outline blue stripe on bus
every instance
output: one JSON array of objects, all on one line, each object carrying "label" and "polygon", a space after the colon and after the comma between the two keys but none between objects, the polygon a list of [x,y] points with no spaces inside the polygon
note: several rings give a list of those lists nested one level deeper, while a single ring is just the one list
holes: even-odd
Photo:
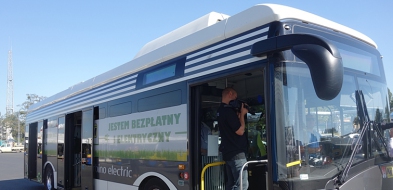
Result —
[{"label": "blue stripe on bus", "polygon": [[[57,105],[63,105],[68,102],[72,102],[73,100],[78,99],[97,92],[97,91],[101,91],[106,90],[110,88],[115,87],[122,84],[135,80],[137,75],[131,75],[133,76],[128,76],[117,79],[116,80],[99,87],[95,88],[92,89],[85,92],[83,92],[72,97],[55,103]],[[123,82],[117,83],[120,81],[121,81]],[[135,85],[135,81],[133,84]],[[128,79],[126,80],[123,79]],[[125,80],[123,81],[121,80]],[[51,106],[50,104],[49,106]]]},{"label": "blue stripe on bus", "polygon": [[268,31],[270,24],[271,23],[264,25],[250,30],[240,34],[234,36],[210,45],[205,47],[201,49],[196,50],[186,55],[190,57],[192,56],[193,57],[194,55],[204,51],[210,48],[212,48],[216,46],[220,46],[220,44],[224,44],[228,42],[229,41],[233,40],[237,38],[241,38],[241,37],[257,31],[260,30],[264,31],[264,30]]},{"label": "blue stripe on bus", "polygon": [[[195,68],[197,66],[203,65],[203,64],[215,61],[229,56],[235,54],[246,51],[250,49],[250,47],[244,47],[244,48],[233,50],[235,51],[227,52],[225,53],[214,57],[214,58],[209,59],[201,61],[190,66],[186,66],[185,70],[192,68]],[[185,72],[185,75],[189,75],[190,72]],[[213,66],[209,66],[210,68]],[[192,71],[192,73],[196,73],[194,72]],[[198,68],[197,72],[199,70]],[[249,55],[251,55],[250,53]]]},{"label": "blue stripe on bus", "polygon": [[[69,98],[43,107],[29,114],[28,119],[30,121],[34,121],[51,116],[73,111],[82,106],[95,105],[99,102],[106,102],[110,99],[116,99],[125,96],[123,95],[139,89],[136,88],[136,81],[123,87],[116,87],[118,86],[137,79],[138,74],[132,74],[134,75],[122,77],[111,82],[76,95]],[[208,46],[202,49],[197,50],[186,55],[191,57],[185,61],[189,62],[208,55],[214,53],[230,48],[234,46],[243,44],[253,40],[267,36],[268,29],[268,25],[265,25],[246,32]],[[237,57],[233,59],[224,61],[213,65],[202,67],[186,73],[183,78],[187,76],[196,75],[193,78],[199,77],[197,73],[224,66],[236,62],[247,60],[254,57],[249,54],[244,56]],[[200,61],[192,64],[185,67],[185,69],[189,69],[197,67],[207,63],[215,61],[232,55],[250,49],[251,45],[248,45],[232,51],[225,52],[210,59]],[[203,52],[209,49],[231,41],[235,41],[234,42],[206,52]],[[261,33],[242,39],[241,37],[261,30]],[[115,93],[108,96],[104,96],[109,93]],[[101,92],[110,89],[112,89],[108,92]],[[197,54],[202,51],[203,53],[193,56],[191,56]],[[240,40],[236,41],[237,37]],[[229,68],[237,66],[230,66]],[[121,90],[126,90],[124,91],[118,92]],[[249,63],[255,62],[254,60]],[[95,100],[91,99],[99,98]]]},{"label": "blue stripe on bus", "polygon": [[211,54],[221,51],[222,51],[229,48],[233,46],[239,45],[250,41],[256,39],[260,38],[264,36],[267,36],[267,32],[263,32],[263,33],[258,34],[245,39],[239,41],[235,41],[235,42],[219,48],[215,49],[212,50],[201,54],[197,56],[195,56],[191,58],[187,58],[186,62],[192,61],[199,58],[210,55]]},{"label": "blue stripe on bus", "polygon": [[72,111],[76,108],[84,105],[95,104],[103,100],[108,101],[108,99],[121,96],[123,94],[128,93],[134,91],[134,89],[130,89],[130,90],[119,92],[109,96],[105,96],[99,95],[95,96],[96,100],[92,101],[90,97],[88,100],[81,100],[76,102],[72,102],[72,104],[65,107],[60,105],[56,104],[47,108],[43,108],[42,110],[37,111],[33,114],[30,114],[30,119],[28,120],[38,120],[39,118],[36,119],[35,117],[45,118],[49,118],[45,116],[59,115],[59,114],[67,112]]},{"label": "blue stripe on bus", "polygon": [[[105,96],[105,94],[116,92],[120,90],[125,89],[125,87],[118,87],[120,88],[115,88],[108,92],[97,93],[97,94],[91,97],[85,98],[93,93],[89,91],[82,94],[78,95],[79,98],[73,101],[68,100],[66,101],[57,103],[44,108],[35,112],[31,114],[29,120],[39,120],[38,116],[41,118],[48,118],[45,116],[57,115],[63,113],[68,112],[84,105],[94,104],[98,104],[97,102],[103,101],[106,102],[112,98],[116,99],[125,94],[130,92],[135,91],[135,88],[120,92],[113,94],[109,96]],[[217,64],[210,66],[188,73],[187,72],[187,76],[212,69],[217,67],[224,66],[228,64],[245,60],[252,58],[254,57],[250,54],[244,56],[233,59]],[[109,84],[101,88],[106,89],[113,87]],[[125,86],[128,87],[135,86],[135,83]],[[90,100],[94,98],[99,98],[93,101]],[[241,50],[237,50],[237,51],[241,52]],[[64,105],[69,105],[65,107]]]},{"label": "blue stripe on bus", "polygon": [[[95,95],[91,97],[87,97],[90,99],[98,97],[105,94],[117,91],[120,89],[122,89],[129,88],[133,86],[135,87],[135,83],[132,83],[125,86],[119,87],[114,86],[110,85],[106,85],[101,87],[99,87],[103,89],[98,91],[89,91],[79,94],[71,99],[67,99],[63,101],[60,101],[54,104],[48,106],[39,110],[35,111],[35,112],[30,114],[30,116],[33,116],[37,114],[41,114],[63,106],[68,105],[74,104],[82,101],[88,96],[95,94]],[[115,88],[108,92],[101,92],[103,91],[112,88],[114,87],[116,87]],[[119,84],[122,84],[128,82],[126,81],[121,83]],[[135,90],[135,88],[130,89],[133,90]],[[41,112],[44,111],[46,112]]]},{"label": "blue stripe on bus", "polygon": [[[61,102],[54,104],[48,106],[29,115],[32,117],[36,116],[37,115],[45,114],[52,111],[56,110],[60,108],[66,109],[73,106],[80,105],[87,102],[91,101],[91,99],[100,97],[105,95],[106,94],[114,92],[119,92],[109,96],[110,97],[116,96],[119,94],[127,93],[135,90],[135,88],[129,88],[131,87],[136,85],[134,84],[130,84],[128,85],[123,87],[119,87],[111,90],[111,91],[99,93],[94,95],[94,96],[89,97],[85,96],[79,96],[81,97],[72,101],[62,102]],[[130,89],[126,91],[121,91],[120,93],[119,89],[126,89],[128,88]],[[108,98],[108,97],[104,97],[105,99]]]},{"label": "blue stripe on bus", "polygon": [[57,116],[62,114],[69,113],[73,112],[77,110],[81,110],[81,109],[89,106],[98,105],[98,104],[107,102],[121,98],[129,96],[128,93],[132,93],[135,91],[133,90],[129,90],[121,92],[120,92],[113,94],[112,95],[103,97],[104,96],[99,97],[97,100],[91,101],[84,101],[83,103],[77,104],[59,109],[56,110],[49,113],[42,113],[41,109],[40,112],[39,119],[38,116],[37,116],[29,118],[29,120],[36,121],[41,119],[42,121],[42,118],[48,118],[53,116]]},{"label": "blue stripe on bus", "polygon": [[[251,55],[246,55],[241,57],[240,57],[226,61],[213,65],[205,67],[202,68],[191,72],[186,73],[185,76],[193,75],[194,74],[205,71],[209,70],[226,65],[232,63],[241,61],[246,60],[254,57]],[[259,59],[258,61],[260,61]],[[251,61],[250,63],[252,63]]]},{"label": "blue stripe on bus", "polygon": [[[59,114],[64,110],[72,110],[74,106],[75,107],[79,107],[83,105],[86,105],[90,103],[98,102],[101,100],[103,100],[123,95],[123,94],[131,92],[135,90],[136,89],[132,89],[125,91],[119,92],[109,96],[105,96],[105,94],[115,92],[125,88],[125,87],[120,87],[114,89],[109,92],[100,93],[87,99],[81,95],[78,95],[81,97],[76,101],[67,101],[68,106],[64,107],[65,103],[57,103],[41,110],[37,111],[33,114],[30,115],[32,120],[36,115],[46,115],[44,114],[50,115],[52,111],[53,112],[59,112]],[[232,63],[253,58],[253,56],[249,54],[249,55],[244,56],[233,59],[214,65],[199,70],[192,72],[186,74],[190,75],[209,70],[213,68],[223,66]],[[97,100],[91,101],[90,100],[99,97],[103,97],[98,99]],[[129,85],[126,87],[131,87],[133,85]],[[85,95],[88,94],[92,94],[90,93],[85,93]],[[58,109],[61,108],[63,109]]]}]

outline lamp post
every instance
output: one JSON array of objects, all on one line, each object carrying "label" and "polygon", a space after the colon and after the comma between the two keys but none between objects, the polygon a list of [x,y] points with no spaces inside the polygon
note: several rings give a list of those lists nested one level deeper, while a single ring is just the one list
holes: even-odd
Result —
[{"label": "lamp post", "polygon": [[[1,132],[0,136],[1,134],[0,140],[0,144],[2,144],[3,140],[2,142],[3,136],[3,127],[1,124]],[[1,115],[1,111],[0,114],[0,121],[2,119]]]},{"label": "lamp post", "polygon": [[19,110],[17,116],[18,114],[17,118],[18,122],[18,145],[20,145],[20,110]]}]

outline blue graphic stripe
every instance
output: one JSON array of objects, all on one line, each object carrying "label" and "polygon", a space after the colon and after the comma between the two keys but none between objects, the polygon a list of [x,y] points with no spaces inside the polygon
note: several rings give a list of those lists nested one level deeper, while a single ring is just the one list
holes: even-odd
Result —
[{"label": "blue graphic stripe", "polygon": [[[205,75],[246,64],[254,63],[261,60],[261,58],[254,58],[249,52],[252,45],[256,42],[267,38],[267,33],[269,28],[266,25],[233,37],[221,42],[209,46],[200,50],[190,53],[187,57],[185,68],[185,73],[184,77],[175,80],[172,82],[180,82],[180,81]],[[29,114],[28,119],[30,121],[35,121],[53,116],[71,112],[82,109],[83,107],[96,105],[102,103],[127,96],[131,94],[139,93],[145,91],[144,88],[136,91],[136,84],[137,74],[130,76],[126,76],[93,89],[77,94],[78,92],[73,96],[45,106]],[[168,85],[169,83],[155,85],[158,87]]]}]

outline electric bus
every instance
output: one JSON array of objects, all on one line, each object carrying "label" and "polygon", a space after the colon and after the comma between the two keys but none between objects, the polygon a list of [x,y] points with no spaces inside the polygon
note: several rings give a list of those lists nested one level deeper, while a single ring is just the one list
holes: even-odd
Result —
[{"label": "electric bus", "polygon": [[[149,190],[157,189],[174,190],[225,189],[225,163],[219,150],[221,140],[217,124],[217,109],[221,101],[222,90],[227,87],[233,87],[238,93],[238,99],[246,103],[250,109],[246,119],[246,135],[248,139],[247,163],[243,166],[248,170],[249,189],[298,190],[303,189],[390,189],[393,185],[393,163],[389,153],[390,121],[387,87],[381,56],[374,41],[360,32],[308,12],[285,6],[273,4],[259,4],[232,16],[212,12],[146,44],[131,61],[67,89],[31,106],[28,111],[26,122],[26,135],[29,141],[24,161],[26,178],[43,184],[48,189],[72,189],[97,190],[120,189]],[[318,134],[316,142],[309,143],[306,135],[307,115],[312,115],[316,119],[311,130]],[[207,137],[200,131],[207,126]],[[202,143],[207,143],[206,148],[202,149]],[[42,144],[37,139],[42,136]]]}]

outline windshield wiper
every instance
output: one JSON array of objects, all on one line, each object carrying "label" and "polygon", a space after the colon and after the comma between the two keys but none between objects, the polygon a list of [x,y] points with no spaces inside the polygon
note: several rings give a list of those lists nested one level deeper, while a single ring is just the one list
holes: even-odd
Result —
[{"label": "windshield wiper", "polygon": [[359,134],[359,136],[356,142],[352,153],[345,167],[334,180],[334,185],[336,189],[340,189],[338,187],[344,183],[353,162],[355,154],[358,152],[360,142],[362,142],[363,137],[365,133],[370,127],[371,122],[368,115],[367,108],[362,91],[357,89],[355,93],[356,97],[357,112],[360,120],[361,125],[363,122],[363,125]]},{"label": "windshield wiper", "polygon": [[[376,132],[378,137],[380,140],[380,142],[376,141],[376,145],[377,144],[381,147],[380,143],[381,145],[382,143],[382,145],[385,149],[386,150],[386,154],[387,158],[391,158],[389,157],[389,153],[388,146],[385,140],[384,139],[383,134],[381,130],[381,123],[375,124],[374,122],[373,124],[373,128]],[[373,134],[374,136],[376,135],[374,134]]]},{"label": "windshield wiper", "polygon": [[[393,126],[390,125],[385,127],[386,126],[381,126],[381,124],[376,124],[372,121],[370,121],[369,115],[367,110],[367,106],[365,100],[364,101],[364,96],[361,90],[357,90],[355,93],[356,97],[356,101],[357,113],[359,117],[360,124],[364,124],[362,125],[361,126],[361,130],[358,137],[353,150],[349,159],[344,169],[338,175],[334,180],[334,183],[335,189],[339,189],[339,186],[343,184],[348,175],[350,169],[353,163],[355,155],[358,152],[360,144],[363,140],[364,135],[368,129],[369,131],[372,124],[373,130],[375,130],[379,139],[380,139],[383,147],[385,148],[388,159],[389,158],[387,145],[384,139],[381,131],[385,128],[393,128]],[[367,158],[368,151],[366,151],[365,155]],[[377,141],[376,143],[380,146],[381,146]],[[367,150],[369,145],[367,145],[366,150]],[[375,137],[375,134],[372,135]]]}]

